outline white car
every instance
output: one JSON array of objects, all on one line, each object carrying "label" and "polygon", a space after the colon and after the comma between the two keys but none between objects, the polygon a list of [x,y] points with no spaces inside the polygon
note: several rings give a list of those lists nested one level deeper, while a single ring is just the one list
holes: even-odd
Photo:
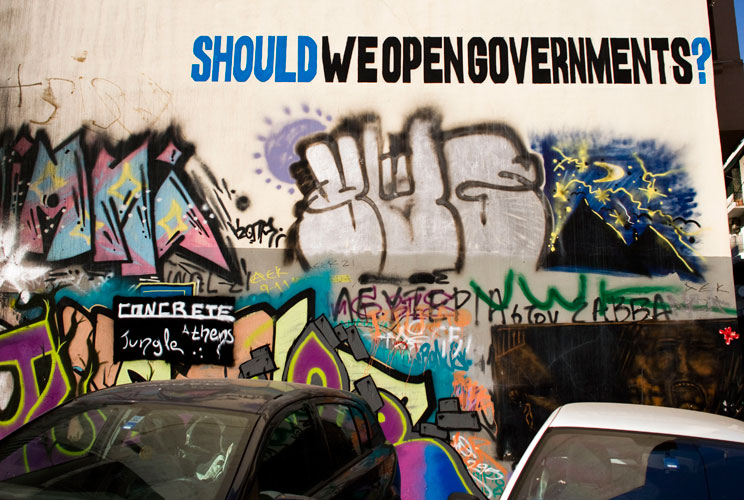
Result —
[{"label": "white car", "polygon": [[500,500],[568,500],[737,499],[744,499],[744,422],[721,416],[695,411],[662,407],[609,403],[573,403],[557,408],[537,433],[517,465]]}]

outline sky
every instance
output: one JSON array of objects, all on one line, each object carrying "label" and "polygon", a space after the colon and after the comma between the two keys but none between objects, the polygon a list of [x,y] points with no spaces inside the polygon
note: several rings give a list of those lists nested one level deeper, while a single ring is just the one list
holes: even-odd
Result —
[{"label": "sky", "polygon": [[740,58],[744,57],[744,0],[734,0],[735,12],[736,12],[737,28],[739,47]]}]

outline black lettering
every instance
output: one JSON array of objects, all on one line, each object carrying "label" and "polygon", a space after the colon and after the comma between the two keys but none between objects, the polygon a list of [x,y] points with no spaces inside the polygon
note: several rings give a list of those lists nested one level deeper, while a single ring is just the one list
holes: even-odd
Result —
[{"label": "black lettering", "polygon": [[411,72],[420,66],[422,61],[422,49],[421,42],[415,37],[404,37],[403,42],[403,51],[404,55],[403,66],[403,83],[411,83]]},{"label": "black lettering", "polygon": [[[575,323],[583,323],[586,321],[578,319],[579,314],[586,308],[588,304],[585,301],[574,313],[572,316],[572,322]],[[556,321],[557,319],[557,313],[556,315]]]},{"label": "black lettering", "polygon": [[630,43],[628,38],[612,38],[610,42],[612,55],[612,61],[613,81],[617,84],[632,84],[632,71],[628,68],[621,67],[628,64],[628,55],[627,53],[630,49]]},{"label": "black lettering", "polygon": [[349,290],[345,287],[343,287],[338,294],[336,302],[333,309],[333,321],[336,322],[338,321],[339,314],[348,313],[350,320],[354,321],[354,312],[352,306],[352,301]]},{"label": "black lettering", "polygon": [[679,84],[691,84],[693,77],[692,65],[684,58],[691,55],[689,42],[684,38],[678,37],[672,40],[671,49],[672,58],[677,65],[673,69],[674,80]]},{"label": "black lettering", "polygon": [[[648,307],[650,304],[650,299],[643,297],[639,298],[634,298],[630,300],[630,306],[632,314],[632,321],[643,321],[649,318],[651,313]],[[643,312],[643,317],[637,318],[636,316]]]},{"label": "black lettering", "polygon": [[[468,73],[470,80],[474,83],[483,83],[487,76],[488,71],[487,52],[487,46],[485,40],[479,37],[474,37],[469,40],[468,45],[468,63],[469,61]],[[481,56],[477,58],[477,60],[475,56]]]},{"label": "black lettering", "polygon": [[[613,304],[613,309],[614,319],[616,322],[620,322],[627,321],[631,315],[631,311],[629,307],[625,305],[625,299],[621,297],[618,301]],[[618,317],[618,312],[623,312],[625,315],[622,317]]]},{"label": "black lettering", "polygon": [[607,312],[607,304],[602,302],[602,300],[598,297],[594,299],[592,317],[595,323],[601,315],[605,322],[609,321],[606,314]]},{"label": "black lettering", "polygon": [[377,73],[376,69],[367,67],[368,64],[374,64],[375,56],[374,52],[370,52],[368,49],[377,48],[377,37],[358,37],[358,81],[364,83],[373,83],[377,82]]},{"label": "black lettering", "polygon": [[365,296],[365,292],[371,292],[374,294],[368,298],[376,299],[376,287],[364,287],[359,290],[357,295],[356,308],[358,316],[361,319],[367,320],[368,318],[366,311],[368,307],[372,307],[376,306],[376,302],[365,302],[362,300],[368,297]]},{"label": "black lettering", "polygon": [[599,54],[595,50],[593,44],[590,38],[585,38],[588,66],[588,70],[589,83],[593,83],[595,75],[598,83],[612,83],[610,52],[609,42],[607,38],[602,38],[600,45]]},{"label": "black lettering", "polygon": [[657,60],[659,72],[659,80],[661,84],[666,84],[666,72],[664,54],[665,51],[669,50],[669,44],[668,39],[662,38],[652,38],[651,41],[651,49],[657,53]]},{"label": "black lettering", "polygon": [[[508,56],[508,47],[504,38],[494,37],[489,40],[489,72],[491,80],[495,83],[503,83],[507,81],[509,75]],[[497,52],[499,57],[497,58]]]},{"label": "black lettering", "polygon": [[654,296],[653,307],[653,315],[652,319],[657,320],[663,316],[665,320],[671,320],[671,313],[669,305],[665,302],[661,294],[657,294]]},{"label": "black lettering", "polygon": [[[444,306],[448,303],[450,299],[443,289],[435,289],[430,291],[426,295],[425,301],[430,307],[430,316],[436,312],[439,308]],[[445,296],[441,302],[436,302],[436,298],[439,294]]]},{"label": "black lettering", "polygon": [[421,293],[427,290],[424,286],[419,286],[414,289],[409,290],[403,293],[403,297],[409,298],[413,294],[413,303],[410,307],[411,302],[410,300],[406,300],[409,304],[409,312],[413,315],[425,296]]},{"label": "black lettering", "polygon": [[568,57],[568,52],[566,40],[557,36],[550,39],[552,60],[553,76],[553,83],[561,83],[560,80],[559,74],[562,75],[563,83],[569,83],[568,69],[568,65],[567,61]]},{"label": "black lettering", "polygon": [[576,77],[577,73],[581,83],[587,83],[586,72],[586,62],[585,55],[584,38],[579,38],[579,45],[578,50],[573,38],[569,38],[569,63],[571,75],[571,83],[576,83]]},{"label": "black lettering", "polygon": [[400,79],[401,73],[401,63],[402,53],[401,44],[398,38],[394,37],[387,37],[383,43],[383,60],[382,73],[384,81],[388,83],[395,83]]},{"label": "black lettering", "polygon": [[[498,304],[502,305],[502,297],[501,293],[499,289],[495,289],[493,290],[489,290],[489,297],[492,303],[494,300],[494,294],[498,295]],[[504,307],[503,307],[498,311],[501,313],[502,319],[501,325],[506,325],[506,317]],[[488,319],[489,323],[493,323],[493,313],[497,311],[489,306],[489,312]]]},{"label": "black lettering", "polygon": [[527,53],[529,42],[528,38],[525,37],[521,38],[521,44],[518,54],[515,39],[510,36],[510,49],[512,61],[515,71],[516,78],[518,84],[522,84],[524,81],[524,76],[526,67]]},{"label": "black lettering", "polygon": [[402,287],[400,285],[396,291],[395,295],[393,295],[392,300],[386,290],[380,290],[385,299],[386,303],[388,309],[393,310],[398,304],[401,300]]},{"label": "black lettering", "polygon": [[[465,290],[459,290],[455,286],[453,296],[455,309],[456,311],[464,307],[464,305],[468,303],[472,295],[471,291]],[[459,301],[459,297],[461,294],[465,294],[465,299],[461,302]]]},{"label": "black lettering", "polygon": [[515,303],[511,316],[512,323],[517,324],[521,324],[523,320],[523,319],[522,315],[518,312],[518,305],[516,304]]},{"label": "black lettering", "polygon": [[433,270],[432,274],[433,274],[435,278],[434,282],[437,284],[449,284],[449,279],[447,273],[441,270]]},{"label": "black lettering", "polygon": [[546,84],[551,82],[551,74],[550,69],[540,67],[541,64],[547,63],[548,59],[547,51],[549,47],[549,39],[546,37],[534,37],[530,38],[532,66],[532,82],[538,84]]},{"label": "black lettering", "polygon": [[462,46],[462,37],[456,37],[457,49],[455,50],[449,37],[446,37],[444,47],[444,79],[445,83],[451,83],[451,72],[453,69],[460,84],[464,82],[463,72]]},{"label": "black lettering", "polygon": [[640,84],[639,69],[643,72],[646,83],[652,83],[652,74],[650,52],[650,38],[643,38],[643,54],[641,54],[641,49],[636,38],[632,38],[631,53],[634,77],[633,84]]},{"label": "black lettering", "polygon": [[328,36],[324,36],[322,40],[323,48],[322,46],[323,69],[326,82],[333,82],[335,77],[340,82],[346,82],[348,75],[351,58],[354,48],[356,37],[347,37],[343,58],[337,53],[331,54]]},{"label": "black lettering", "polygon": [[433,69],[432,66],[439,63],[441,55],[437,52],[433,52],[433,49],[442,49],[442,38],[438,37],[424,37],[424,54],[423,58],[424,64],[424,83],[442,83],[443,79],[443,71],[440,69]]}]

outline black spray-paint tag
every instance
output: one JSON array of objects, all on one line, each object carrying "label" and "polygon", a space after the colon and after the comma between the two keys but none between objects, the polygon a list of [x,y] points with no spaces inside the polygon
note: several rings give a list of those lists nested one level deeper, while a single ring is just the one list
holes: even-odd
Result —
[{"label": "black spray-paint tag", "polygon": [[209,364],[230,366],[234,364],[233,352],[234,298],[229,297],[118,297],[114,298],[114,362],[145,359],[192,364]]}]

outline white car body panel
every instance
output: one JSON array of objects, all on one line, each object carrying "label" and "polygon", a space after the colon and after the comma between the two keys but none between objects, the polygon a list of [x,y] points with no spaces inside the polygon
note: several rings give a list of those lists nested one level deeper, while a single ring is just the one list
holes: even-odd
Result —
[{"label": "white car body panel", "polygon": [[691,410],[653,406],[615,403],[571,403],[558,408],[551,414],[530,443],[514,470],[499,500],[508,500],[511,493],[524,467],[546,431],[550,428],[574,428],[618,430],[691,437],[741,443],[744,443],[744,422],[727,417]]}]

